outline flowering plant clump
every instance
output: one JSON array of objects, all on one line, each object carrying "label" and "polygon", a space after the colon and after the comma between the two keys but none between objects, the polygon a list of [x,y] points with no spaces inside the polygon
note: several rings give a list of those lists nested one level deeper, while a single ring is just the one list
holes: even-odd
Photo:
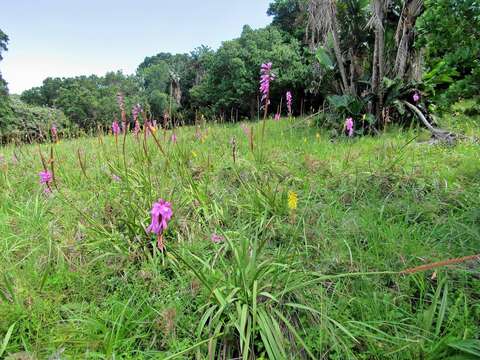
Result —
[{"label": "flowering plant clump", "polygon": [[347,133],[349,137],[353,137],[354,133],[354,123],[352,118],[350,117],[346,119],[345,122],[344,128]]},{"label": "flowering plant clump", "polygon": [[157,235],[157,246],[161,252],[165,247],[163,241],[163,232],[167,229],[168,223],[171,219],[173,212],[171,207],[171,203],[166,201],[160,198],[159,201],[154,203],[151,212],[151,223],[147,229],[146,228],[147,233],[153,233]]},{"label": "flowering plant clump", "polygon": [[289,117],[290,116],[292,115],[292,103],[293,99],[292,95],[290,91],[287,91],[286,96],[286,100]]}]

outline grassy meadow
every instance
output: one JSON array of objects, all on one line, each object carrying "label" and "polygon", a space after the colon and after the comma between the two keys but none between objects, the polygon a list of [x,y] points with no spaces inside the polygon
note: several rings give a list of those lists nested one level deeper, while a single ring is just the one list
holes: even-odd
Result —
[{"label": "grassy meadow", "polygon": [[[392,127],[380,137],[331,137],[327,131],[314,128],[304,119],[284,119],[264,124],[210,124],[176,129],[177,142],[171,142],[171,132],[156,131],[155,137],[141,135],[87,137],[50,144],[1,147],[0,198],[0,358],[15,359],[423,359],[478,359],[480,355],[480,272],[476,260],[409,273],[401,271],[434,262],[480,253],[480,145],[471,138],[478,135],[479,119],[464,122],[456,128],[469,136],[453,147],[425,144],[429,134],[417,129],[400,131]],[[172,203],[173,216],[164,235],[165,252],[158,251],[154,234],[147,234],[152,204],[161,198]],[[54,176],[51,193],[46,193],[37,176],[43,168],[41,155]],[[253,152],[249,134],[253,130]]]}]

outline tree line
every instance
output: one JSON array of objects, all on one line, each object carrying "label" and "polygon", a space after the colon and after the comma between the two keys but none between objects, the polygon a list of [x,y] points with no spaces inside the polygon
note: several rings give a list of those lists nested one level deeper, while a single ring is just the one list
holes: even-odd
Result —
[{"label": "tree line", "polygon": [[[460,98],[477,96],[480,83],[480,43],[480,0],[273,0],[266,12],[272,17],[272,24],[257,30],[245,25],[239,38],[226,41],[215,51],[203,45],[186,54],[161,53],[145,58],[134,74],[126,75],[120,72],[111,72],[103,76],[90,75],[71,78],[46,78],[41,86],[24,91],[18,100],[9,98],[6,81],[0,77],[0,131],[5,134],[25,125],[25,119],[18,121],[19,106],[39,107],[57,109],[38,123],[56,122],[60,112],[65,115],[64,126],[87,131],[111,124],[113,119],[120,116],[115,94],[123,93],[126,109],[140,103],[151,117],[160,121],[167,117],[186,124],[195,122],[199,117],[232,121],[258,117],[260,105],[258,83],[260,65],[266,61],[274,63],[272,71],[276,76],[271,88],[270,116],[278,112],[286,113],[284,94],[289,91],[293,96],[292,111],[294,115],[322,110],[322,124],[338,124],[347,116],[363,120],[360,131],[373,131],[392,121],[405,121],[407,109],[404,102],[409,101],[427,115],[429,106],[434,103],[443,108]],[[8,37],[0,30],[0,55],[7,50]],[[411,101],[414,94],[421,95],[421,104]],[[34,118],[30,128],[36,129]]]}]

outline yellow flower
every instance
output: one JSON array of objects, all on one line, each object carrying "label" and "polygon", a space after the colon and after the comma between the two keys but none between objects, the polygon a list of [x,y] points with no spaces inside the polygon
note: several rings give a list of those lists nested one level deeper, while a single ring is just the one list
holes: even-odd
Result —
[{"label": "yellow flower", "polygon": [[316,138],[319,139],[320,139],[320,134],[318,133],[316,133]]},{"label": "yellow flower", "polygon": [[156,134],[157,130],[157,127],[151,127],[151,130],[153,134]]},{"label": "yellow flower", "polygon": [[197,156],[197,153],[196,152],[192,150],[191,153],[194,158],[198,157]]},{"label": "yellow flower", "polygon": [[297,195],[294,191],[289,191],[288,194],[288,207],[292,210],[298,209],[297,208],[298,197]]}]

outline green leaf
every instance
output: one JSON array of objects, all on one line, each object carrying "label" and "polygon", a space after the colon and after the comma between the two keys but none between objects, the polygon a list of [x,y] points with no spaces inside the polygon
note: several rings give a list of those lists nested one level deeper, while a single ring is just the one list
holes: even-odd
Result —
[{"label": "green leaf", "polygon": [[468,340],[462,340],[451,342],[447,345],[451,348],[462,351],[462,352],[480,357],[480,340],[470,339],[466,339]]},{"label": "green leaf", "polygon": [[323,47],[319,47],[317,50],[315,55],[320,64],[323,67],[328,70],[333,70],[334,68],[334,64],[328,53],[328,51]]},{"label": "green leaf", "polygon": [[7,331],[7,332],[3,340],[2,345],[0,349],[0,357],[3,355],[8,345],[9,341],[14,329],[16,322],[12,324]]}]

